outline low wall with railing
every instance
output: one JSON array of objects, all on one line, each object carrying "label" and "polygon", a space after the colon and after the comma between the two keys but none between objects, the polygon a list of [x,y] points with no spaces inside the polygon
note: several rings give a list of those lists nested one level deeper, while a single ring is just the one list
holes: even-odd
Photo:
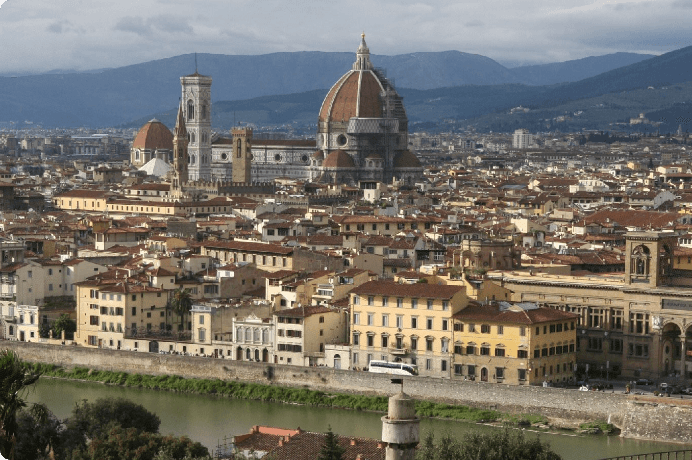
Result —
[{"label": "low wall with railing", "polygon": [[[598,420],[609,421],[622,429],[623,436],[662,441],[692,442],[692,406],[674,404],[672,398],[658,398],[654,401],[635,399],[622,394],[602,392],[584,392],[567,389],[457,381],[423,377],[406,377],[404,384],[405,392],[416,398],[514,413],[529,413],[545,415],[560,426],[575,426],[582,422]],[[318,390],[387,395],[397,392],[399,387],[390,383],[390,375],[319,367],[305,367],[237,361],[222,359],[112,350],[6,341],[0,347],[14,349],[21,359],[30,362],[52,363],[67,367],[84,367],[94,369],[154,375],[178,375],[183,377],[230,380],[308,388]]]}]

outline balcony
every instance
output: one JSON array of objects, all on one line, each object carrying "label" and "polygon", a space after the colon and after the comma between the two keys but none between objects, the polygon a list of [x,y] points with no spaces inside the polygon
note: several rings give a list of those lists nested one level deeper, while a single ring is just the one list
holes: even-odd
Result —
[{"label": "balcony", "polygon": [[393,354],[394,355],[402,356],[410,354],[411,351],[408,347],[408,343],[404,343],[400,345],[402,346],[398,346],[395,344],[391,345],[388,349],[389,353]]}]

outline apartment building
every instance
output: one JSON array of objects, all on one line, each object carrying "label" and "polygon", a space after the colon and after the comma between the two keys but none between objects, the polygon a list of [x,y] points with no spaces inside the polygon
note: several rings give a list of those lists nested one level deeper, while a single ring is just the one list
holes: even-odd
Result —
[{"label": "apartment building", "polygon": [[473,303],[453,316],[454,352],[453,377],[486,382],[513,384],[536,384],[544,382],[565,382],[575,377],[576,354],[577,314],[537,306],[532,303],[516,303],[500,302],[483,305]]},{"label": "apartment building", "polygon": [[127,279],[95,279],[76,283],[77,295],[77,329],[74,342],[82,346],[104,348],[113,348],[131,350],[158,351],[158,340],[154,337],[157,332],[167,331],[175,319],[166,307],[168,300],[168,290],[153,287]]},{"label": "apartment building", "polygon": [[467,306],[469,301],[463,286],[437,285],[424,283],[408,284],[395,283],[388,281],[371,281],[352,290],[350,298],[350,318],[352,353],[352,366],[356,368],[366,368],[371,360],[379,360],[403,362],[418,365],[420,375],[450,378],[453,358],[453,315]]}]

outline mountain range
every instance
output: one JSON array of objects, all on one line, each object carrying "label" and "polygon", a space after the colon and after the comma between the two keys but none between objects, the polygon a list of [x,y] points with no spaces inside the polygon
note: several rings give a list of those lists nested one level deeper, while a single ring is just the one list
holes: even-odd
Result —
[{"label": "mountain range", "polygon": [[[404,96],[420,109],[409,109],[412,121],[434,121],[438,118],[478,116],[521,101],[553,94],[557,97],[566,97],[560,90],[566,83],[662,58],[642,54],[622,53],[544,65],[507,68],[487,57],[454,51],[387,56],[374,55],[370,58],[376,66],[383,69]],[[189,54],[119,68],[68,74],[53,73],[0,78],[0,127],[22,127],[25,120],[47,127],[102,127],[136,123],[158,114],[167,122],[166,115],[175,109],[180,92],[179,76],[195,72],[195,57]],[[308,121],[314,123],[319,106],[328,88],[351,67],[355,53],[296,52],[250,56],[203,54],[197,56],[198,72],[212,76],[213,119],[215,127],[228,127],[233,117],[231,113],[243,112],[243,121],[277,124]],[[451,108],[447,116],[425,102],[439,97]],[[425,115],[435,113],[434,118]]]}]

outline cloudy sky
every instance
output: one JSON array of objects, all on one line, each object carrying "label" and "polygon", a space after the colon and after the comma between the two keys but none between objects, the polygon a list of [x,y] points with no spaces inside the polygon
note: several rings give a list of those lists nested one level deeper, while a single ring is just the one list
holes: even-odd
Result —
[{"label": "cloudy sky", "polygon": [[562,61],[621,51],[659,54],[692,44],[692,0],[625,0],[598,1],[576,0],[209,0],[7,0],[0,0],[0,74],[68,69],[85,70],[126,65],[193,52],[229,54],[259,54],[287,51],[355,51],[361,31],[365,31],[371,53],[391,55],[414,52],[456,50],[488,56],[505,65]]}]

